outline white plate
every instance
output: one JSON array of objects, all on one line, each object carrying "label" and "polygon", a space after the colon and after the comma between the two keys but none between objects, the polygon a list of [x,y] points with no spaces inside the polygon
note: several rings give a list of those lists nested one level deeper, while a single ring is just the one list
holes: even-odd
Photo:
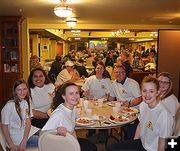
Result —
[{"label": "white plate", "polygon": [[[109,121],[115,123],[120,124],[124,124],[129,123],[130,120],[128,118],[121,116],[116,116],[114,120],[113,118],[113,120],[109,118]],[[121,117],[121,119],[125,119],[125,121],[120,121],[119,117]]]},{"label": "white plate", "polygon": [[[84,117],[80,117],[82,118],[77,118],[76,120],[76,124],[80,126],[87,126],[95,124],[95,122],[92,118]],[[83,121],[84,119],[84,123]]]},{"label": "white plate", "polygon": [[110,106],[114,107],[116,102],[114,101],[110,102],[105,103]]},{"label": "white plate", "polygon": [[94,115],[89,117],[92,118],[94,120],[101,120],[102,121],[106,119],[106,117],[101,115]]},{"label": "white plate", "polygon": [[121,110],[123,112],[131,114],[138,113],[140,111],[138,109],[130,107],[131,108],[126,107],[122,107]]}]

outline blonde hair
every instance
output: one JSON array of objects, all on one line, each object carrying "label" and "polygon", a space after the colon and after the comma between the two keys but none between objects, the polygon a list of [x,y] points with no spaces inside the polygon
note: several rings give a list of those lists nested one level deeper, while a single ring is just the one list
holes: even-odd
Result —
[{"label": "blonde hair", "polygon": [[159,84],[158,80],[151,75],[148,76],[145,76],[143,80],[142,79],[141,87],[142,89],[142,85],[145,83],[149,83],[150,82],[155,84],[158,92],[159,88]]}]

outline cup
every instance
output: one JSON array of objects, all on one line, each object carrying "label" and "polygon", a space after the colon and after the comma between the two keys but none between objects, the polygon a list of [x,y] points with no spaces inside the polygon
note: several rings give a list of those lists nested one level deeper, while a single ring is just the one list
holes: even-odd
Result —
[{"label": "cup", "polygon": [[79,117],[81,112],[81,109],[80,108],[76,108],[76,117]]},{"label": "cup", "polygon": [[83,102],[84,98],[80,98],[79,102],[79,106],[82,107]]},{"label": "cup", "polygon": [[115,112],[115,114],[119,112],[119,107],[115,106],[113,107],[112,108],[114,114]]},{"label": "cup", "polygon": [[98,99],[98,107],[103,107],[103,100],[102,99]]},{"label": "cup", "polygon": [[119,109],[122,105],[122,103],[120,102],[115,102],[115,107],[119,107]]},{"label": "cup", "polygon": [[86,111],[88,108],[89,101],[85,100],[84,99],[83,104],[84,111]]},{"label": "cup", "polygon": [[90,116],[92,113],[92,109],[87,109],[86,112],[87,116]]}]

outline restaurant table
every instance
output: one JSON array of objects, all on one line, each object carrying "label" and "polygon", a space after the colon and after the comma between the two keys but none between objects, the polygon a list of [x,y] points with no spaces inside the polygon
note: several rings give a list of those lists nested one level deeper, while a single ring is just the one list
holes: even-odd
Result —
[{"label": "restaurant table", "polygon": [[[131,113],[124,110],[128,108],[122,107],[117,107],[115,103],[118,101],[108,102],[104,102],[100,108],[97,101],[92,100],[88,100],[88,109],[84,109],[83,105],[83,101],[81,100],[77,107],[76,106],[78,112],[77,113],[76,125],[76,129],[98,129],[111,129],[110,134],[107,139],[105,143],[105,146],[107,146],[107,143],[109,138],[113,138],[117,141],[119,141],[119,139],[118,139],[112,135],[112,130],[116,128],[122,127],[136,120],[138,115],[138,110],[134,108],[130,108],[133,112]],[[117,122],[113,120],[111,120],[110,116],[115,118],[119,117],[123,117],[128,119],[127,121],[123,122]],[[90,121],[89,125],[88,123],[82,124],[77,121],[82,120],[84,119],[86,119]],[[115,109],[119,109],[119,111],[117,112],[112,111]],[[91,113],[88,112],[92,111],[91,112]]]},{"label": "restaurant table", "polygon": [[[89,108],[85,111],[83,107],[83,103],[78,105],[77,106],[77,110],[79,107],[80,112],[81,113],[76,116],[78,116],[77,120],[80,119],[86,119],[92,120],[92,123],[86,124],[76,123],[76,127],[78,128],[93,129],[108,129],[126,125],[136,120],[137,119],[138,111],[138,110],[134,108],[129,108],[135,111],[131,112],[127,112],[123,109],[127,109],[124,107],[119,107],[119,110],[117,113],[113,112],[113,107],[118,108],[118,107],[115,107],[115,101],[113,102],[104,102],[102,106],[100,107],[99,108],[98,102],[93,100],[89,100],[88,107]],[[123,122],[117,122],[110,119],[110,116],[117,117],[121,116],[128,119],[127,121]],[[88,111],[91,111],[91,113],[88,113]]]}]

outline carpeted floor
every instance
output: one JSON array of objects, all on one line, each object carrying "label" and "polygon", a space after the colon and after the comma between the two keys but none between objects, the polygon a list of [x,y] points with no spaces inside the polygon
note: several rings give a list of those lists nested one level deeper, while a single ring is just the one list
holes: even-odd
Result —
[{"label": "carpeted floor", "polygon": [[[110,137],[108,139],[107,145],[114,143],[117,143],[116,137],[119,141],[121,138],[121,136],[120,138],[122,132],[121,129],[116,129],[114,130],[113,128],[112,134],[110,130],[109,131],[109,135]],[[98,130],[96,130],[96,135],[94,135],[93,139],[91,139],[93,143],[97,146],[98,150],[99,151],[106,151],[105,143],[99,143],[97,140],[98,134]],[[76,130],[77,137],[86,138],[87,130],[83,129],[78,129],[80,130]]]}]

